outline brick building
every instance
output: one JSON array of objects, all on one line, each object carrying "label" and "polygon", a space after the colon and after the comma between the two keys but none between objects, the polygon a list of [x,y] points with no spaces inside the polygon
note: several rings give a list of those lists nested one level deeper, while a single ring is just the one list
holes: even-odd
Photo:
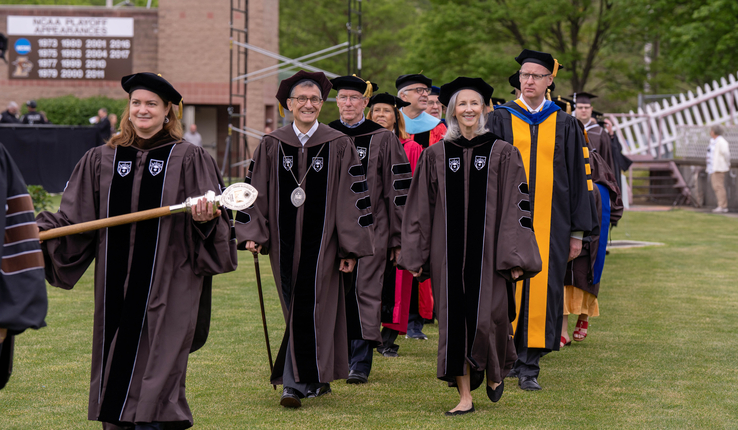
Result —
[{"label": "brick building", "polygon": [[[173,84],[183,96],[185,105],[183,120],[186,127],[195,122],[204,144],[221,166],[228,132],[228,117],[229,95],[231,91],[229,68],[231,61],[230,36],[231,0],[160,0],[158,9],[127,7],[118,8],[61,6],[0,6],[0,33],[8,34],[8,17],[66,17],[133,18],[132,57],[132,72],[149,71],[159,73]],[[73,94],[80,98],[98,95],[119,98],[126,98],[118,80],[11,79],[14,65],[0,62],[0,111],[11,101],[22,103],[30,99],[55,97]],[[244,13],[233,12],[233,28],[248,29],[249,43],[274,52],[278,52],[279,2],[275,0],[248,0],[248,26],[244,22]],[[274,126],[277,119],[276,91],[278,83],[276,76],[249,83],[246,94],[246,126],[261,131],[268,125]],[[276,64],[276,60],[257,54],[248,54],[248,71],[258,70]],[[233,156],[239,160],[248,156],[242,142]],[[243,112],[242,99],[233,100],[236,112]],[[252,151],[258,143],[257,139],[249,138],[248,146]],[[234,76],[244,73],[244,65],[239,72],[234,60]]]}]

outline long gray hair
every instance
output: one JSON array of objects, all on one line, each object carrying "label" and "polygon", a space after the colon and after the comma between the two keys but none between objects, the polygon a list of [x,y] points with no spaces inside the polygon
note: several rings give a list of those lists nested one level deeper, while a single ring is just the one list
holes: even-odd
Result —
[{"label": "long gray hair", "polygon": [[[459,91],[458,91],[452,95],[449,101],[449,105],[446,112],[446,122],[447,130],[443,140],[451,141],[455,140],[462,136],[458,122],[454,115]],[[482,135],[488,132],[486,128],[486,114],[487,112],[486,105],[481,94],[476,93],[483,108],[477,126],[473,132],[473,137]]]}]

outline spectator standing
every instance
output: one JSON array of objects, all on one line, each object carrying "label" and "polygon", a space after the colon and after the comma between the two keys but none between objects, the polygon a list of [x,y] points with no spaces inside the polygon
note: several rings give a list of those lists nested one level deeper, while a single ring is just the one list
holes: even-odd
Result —
[{"label": "spectator standing", "polygon": [[102,140],[102,143],[106,143],[110,139],[111,135],[111,124],[108,117],[108,110],[105,108],[99,108],[97,116],[96,127]]},{"label": "spectator standing", "polygon": [[190,124],[189,131],[184,134],[184,140],[198,146],[202,147],[202,136],[197,132],[197,128],[196,124]]},{"label": "spectator standing", "polygon": [[718,206],[712,211],[716,213],[728,213],[727,195],[725,187],[725,177],[730,168],[730,155],[728,141],[722,136],[724,131],[722,126],[715,125],[710,128],[711,139],[708,147],[706,163],[707,167],[707,172],[710,176],[711,180],[711,184],[717,198]]},{"label": "spectator standing", "polygon": [[17,116],[19,111],[19,106],[15,101],[11,101],[8,105],[6,111],[3,111],[0,115],[0,123],[21,123]]},{"label": "spectator standing", "polygon": [[32,125],[37,124],[47,124],[48,121],[43,113],[36,111],[37,105],[36,100],[30,100],[25,103],[28,109],[28,113],[22,117],[21,123],[26,124]]}]

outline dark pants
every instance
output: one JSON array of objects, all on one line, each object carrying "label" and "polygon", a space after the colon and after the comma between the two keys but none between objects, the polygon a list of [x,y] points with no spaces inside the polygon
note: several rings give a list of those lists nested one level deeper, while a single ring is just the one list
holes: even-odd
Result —
[{"label": "dark pants", "polygon": [[373,354],[373,349],[371,346],[371,342],[363,340],[351,340],[349,347],[349,360],[350,370],[362,373],[368,376],[371,370]]},{"label": "dark pants", "polygon": [[518,345],[517,336],[515,340],[516,349],[518,357],[514,365],[514,369],[518,374],[518,376],[534,377],[538,377],[540,370],[539,362],[541,357],[551,351],[549,349],[535,348],[528,348],[523,345]]},{"label": "dark pants", "polygon": [[418,332],[422,332],[424,320],[419,314],[419,287],[417,279],[413,279],[412,289],[409,310],[409,314],[407,332],[409,334],[413,334]]},{"label": "dark pants", "polygon": [[527,319],[528,290],[524,288],[522,300],[523,305],[520,309],[520,314],[518,317],[518,326],[514,338],[514,343],[518,358],[514,364],[513,371],[518,373],[518,377],[522,376],[531,377],[538,377],[540,370],[540,358],[552,350],[541,348],[528,348],[528,332],[526,323]]},{"label": "dark pants", "polygon": [[291,351],[291,347],[288,342],[286,350],[285,361],[283,373],[283,387],[288,387],[293,388],[298,391],[304,396],[308,393],[308,383],[299,383],[295,381],[292,364]]},{"label": "dark pants", "polygon": [[390,328],[384,327],[381,332],[382,338],[382,343],[381,348],[385,348],[393,346],[399,334],[398,331]]}]

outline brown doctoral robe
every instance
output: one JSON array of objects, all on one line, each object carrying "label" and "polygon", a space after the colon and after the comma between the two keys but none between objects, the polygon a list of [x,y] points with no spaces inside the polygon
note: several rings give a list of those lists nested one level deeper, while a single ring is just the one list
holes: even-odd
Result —
[{"label": "brown doctoral robe", "polygon": [[600,156],[608,167],[611,172],[615,172],[616,168],[614,157],[612,151],[611,138],[604,128],[601,127],[594,118],[591,118],[589,122],[583,126],[587,134],[589,142],[589,147],[599,153]]},{"label": "brown doctoral robe", "polygon": [[[46,264],[46,278],[50,284],[66,289],[72,288],[95,259],[95,303],[91,377],[88,418],[120,425],[143,422],[168,422],[168,428],[189,428],[194,422],[185,395],[185,381],[188,358],[198,326],[198,316],[209,315],[210,291],[210,276],[235,270],[237,262],[234,234],[227,211],[223,211],[221,217],[204,224],[195,223],[189,213],[181,213],[156,219],[44,241],[42,245]],[[159,134],[147,142],[155,146],[145,149],[101,146],[88,151],[76,166],[64,192],[58,213],[41,212],[36,219],[41,230],[157,207],[182,203],[187,197],[201,196],[210,190],[219,193],[223,184],[214,159],[201,148],[185,142],[173,142]]]},{"label": "brown doctoral robe", "polygon": [[[329,126],[351,137],[355,145],[365,172],[372,204],[374,247],[373,255],[359,260],[353,273],[344,275],[348,289],[346,293],[347,301],[346,305],[349,339],[369,341],[377,345],[381,342],[381,312],[385,295],[394,299],[396,270],[388,256],[389,250],[400,246],[402,218],[406,199],[412,176],[412,170],[402,145],[395,134],[370,120],[366,120],[357,127],[351,128],[344,126],[339,119],[329,124]],[[389,282],[385,284],[385,276]]]},{"label": "brown doctoral robe", "polygon": [[518,267],[524,269],[523,280],[541,271],[541,260],[532,226],[526,176],[520,153],[516,148],[488,133],[468,141],[462,137],[452,142],[442,141],[423,152],[414,175],[405,210],[402,235],[403,249],[399,260],[402,266],[412,271],[429,270],[437,306],[439,337],[437,378],[454,383],[454,377],[465,375],[467,362],[474,371],[487,371],[487,380],[498,382],[510,371],[516,358],[511,325],[515,310],[511,269]]},{"label": "brown doctoral robe", "polygon": [[[349,137],[321,123],[303,147],[290,124],[265,136],[255,151],[246,180],[260,192],[254,206],[236,214],[236,231],[240,248],[250,239],[263,246],[261,253],[269,256],[286,323],[286,329],[271,378],[272,384],[281,384],[286,352],[289,344],[293,374],[297,383],[325,383],[348,377],[348,352],[344,287],[339,269],[339,259],[372,256],[372,222],[371,203],[363,168],[356,149]],[[306,195],[304,204],[298,208],[291,204],[290,195],[298,185],[294,177],[306,179],[302,185]]]}]

